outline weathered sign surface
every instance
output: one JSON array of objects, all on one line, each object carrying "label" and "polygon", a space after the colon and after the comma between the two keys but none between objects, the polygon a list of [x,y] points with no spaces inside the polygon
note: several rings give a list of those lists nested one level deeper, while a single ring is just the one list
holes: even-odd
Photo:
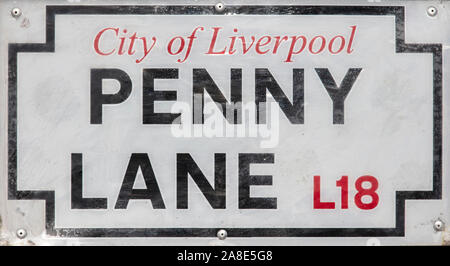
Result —
[{"label": "weathered sign surface", "polygon": [[0,5],[1,113],[1,210],[3,243],[14,244],[134,243],[141,244],[281,244],[285,245],[316,244],[445,244],[449,237],[445,224],[450,222],[447,129],[449,122],[447,87],[450,27],[448,2],[418,1],[357,2],[333,1],[276,1],[260,3],[246,1],[182,3],[129,1],[118,5],[112,1],[87,2],[83,1],[5,1]]}]

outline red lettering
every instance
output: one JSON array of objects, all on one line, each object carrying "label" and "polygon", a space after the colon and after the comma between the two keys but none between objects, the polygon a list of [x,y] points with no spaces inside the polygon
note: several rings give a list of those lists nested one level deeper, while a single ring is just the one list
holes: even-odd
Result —
[{"label": "red lettering", "polygon": [[[229,48],[229,52],[228,52],[230,55],[235,53],[237,51],[234,48],[235,43],[236,39],[236,36],[232,36],[231,38],[230,36],[231,42]],[[234,28],[233,30],[236,34],[238,31],[238,29]]]},{"label": "red lettering", "polygon": [[195,28],[191,35],[187,37],[189,39],[189,43],[187,49],[186,54],[183,60],[178,59],[177,62],[182,63],[186,61],[186,60],[189,56],[192,48],[193,42],[193,40],[197,38],[195,35],[198,29],[199,30],[203,31],[205,29],[202,27],[199,27]]},{"label": "red lettering", "polygon": [[[175,36],[177,37],[172,38],[168,45],[167,49],[168,53],[172,55],[176,55],[180,53],[184,48],[185,43],[184,39],[180,36]],[[172,47],[175,40],[176,40],[179,39],[180,41],[180,45],[179,49],[175,52],[172,51]]]},{"label": "red lettering", "polygon": [[214,52],[214,49],[218,33],[220,31],[221,27],[213,27],[213,31],[214,31],[213,35],[208,52],[205,54],[225,54],[226,48],[226,46],[222,51],[218,52]]},{"label": "red lettering", "polygon": [[138,38],[136,37],[137,35],[135,32],[130,38],[130,43],[129,47],[128,52],[129,55],[133,55],[135,53],[134,48],[135,40]]},{"label": "red lettering", "polygon": [[[325,37],[324,37],[320,35],[319,36],[315,36],[311,41],[309,45],[309,50],[311,54],[317,54],[323,51],[325,47],[326,42]],[[320,48],[315,52],[314,53],[313,48],[315,40],[319,39],[320,38],[322,42]]]},{"label": "red lettering", "polygon": [[[330,44],[329,42],[328,48],[331,54],[337,54],[341,52],[344,48],[345,44],[345,40],[343,36],[338,35],[331,39]],[[337,51],[333,51],[333,49],[334,41],[338,38],[340,38],[341,42],[340,43],[339,49]]]},{"label": "red lettering", "polygon": [[147,39],[146,37],[141,37],[140,39],[142,40],[144,53],[143,57],[140,59],[136,59],[136,63],[139,63],[143,61],[144,59],[150,52],[153,48],[156,43],[156,37],[152,37],[153,44],[152,44],[148,50],[147,47],[148,49]]},{"label": "red lettering", "polygon": [[[300,53],[305,49],[306,43],[307,41],[305,36],[291,36],[292,39],[290,47],[287,58],[285,61],[286,62],[292,62],[292,56]],[[302,39],[302,46],[298,51],[294,52],[294,50],[296,43],[299,39]]]},{"label": "red lettering", "polygon": [[245,37],[241,37],[243,36],[239,37],[240,38],[242,42],[243,52],[244,55],[248,52],[253,45],[255,41],[255,37],[253,36],[251,36],[252,43],[251,41],[251,43],[247,48],[246,44]]},{"label": "red lettering", "polygon": [[[121,55],[125,53],[124,49],[123,51],[125,42],[125,37],[120,37],[119,40],[120,38],[120,43],[119,50],[118,54]],[[124,35],[125,33],[126,35],[127,31],[125,28],[123,31]]]},{"label": "red lettering", "polygon": [[313,203],[314,209],[335,209],[335,203],[333,202],[321,202],[320,193],[321,195],[320,186],[320,176],[314,176],[314,186],[313,199]]},{"label": "red lettering", "polygon": [[336,186],[341,187],[341,209],[348,209],[348,176],[342,176],[342,178],[341,179],[336,181]]},{"label": "red lettering", "polygon": [[115,52],[115,49],[108,53],[109,52],[102,52],[99,47],[100,38],[102,37],[103,33],[104,33],[109,30],[113,30],[116,34],[117,37],[119,30],[118,28],[106,28],[102,30],[96,35],[94,42],[94,49],[98,55],[106,56],[110,55]]},{"label": "red lettering", "polygon": [[276,54],[280,45],[282,41],[288,40],[288,36],[283,36],[283,38],[280,37],[282,36],[277,36],[275,37],[274,37],[276,41],[274,46],[273,53],[274,54]]},{"label": "red lettering", "polygon": [[[271,37],[269,36],[264,36],[260,38],[256,44],[256,45],[255,49],[258,54],[266,54],[271,49],[264,50],[266,51],[261,51],[260,49],[261,47],[266,45],[270,43],[271,41]],[[268,40],[265,42],[262,41],[266,38]]]},{"label": "red lettering", "polygon": [[349,54],[353,52],[352,46],[356,30],[356,25],[349,27],[352,28],[351,37],[350,35],[349,44],[347,50],[348,55]]},{"label": "red lettering", "polygon": [[[376,191],[378,187],[378,182],[376,178],[372,176],[366,175],[368,176],[363,176],[359,177],[356,181],[355,186],[358,192],[355,196],[355,203],[358,208],[365,210],[373,209],[377,206],[379,201],[379,197]],[[367,203],[363,203],[362,199],[363,196],[367,196],[371,198],[371,202]],[[363,182],[368,182],[371,184],[370,188],[363,188],[362,185]]]}]

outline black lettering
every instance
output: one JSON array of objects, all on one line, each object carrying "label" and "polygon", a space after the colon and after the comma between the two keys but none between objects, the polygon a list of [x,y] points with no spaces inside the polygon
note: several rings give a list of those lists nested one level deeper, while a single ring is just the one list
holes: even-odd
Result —
[{"label": "black lettering", "polygon": [[[129,96],[131,92],[132,88],[132,83],[130,77],[123,71],[119,69],[91,69],[91,124],[102,124],[102,106],[105,104],[116,104],[124,102]],[[114,79],[120,82],[120,88],[118,92],[114,94],[103,94],[102,89],[102,79]]]},{"label": "black lettering", "polygon": [[332,100],[333,104],[333,124],[344,124],[344,101],[356,80],[362,68],[351,68],[349,69],[339,87],[337,86],[335,81],[331,74],[327,68],[315,68],[316,72],[327,91]]},{"label": "black lettering", "polygon": [[[296,124],[304,124],[304,69],[293,69],[293,100],[292,104],[282,90],[268,69],[262,68],[257,68],[255,71],[255,91],[256,115],[256,120],[258,124],[266,124],[266,90],[269,91],[279,106],[291,123]],[[263,112],[263,115],[259,114]]]},{"label": "black lettering", "polygon": [[[165,205],[158,186],[157,181],[147,154],[143,153],[132,153],[125,175],[115,207],[115,209],[126,209],[130,199],[147,199],[151,200],[154,209],[165,209]],[[133,188],[138,171],[139,167],[141,169],[147,189],[134,189]]]},{"label": "black lettering", "polygon": [[107,198],[83,198],[83,190],[82,157],[82,153],[72,153],[71,156],[71,209],[107,209]]},{"label": "black lettering", "polygon": [[226,198],[225,194],[226,190],[225,185],[226,169],[225,171],[226,163],[225,153],[215,154],[215,174],[214,189],[209,183],[193,159],[189,154],[177,154],[177,209],[188,209],[188,174],[190,175],[205,197],[214,209],[224,209],[226,206]]},{"label": "black lettering", "polygon": [[[231,69],[231,105],[226,99],[217,86],[214,81],[205,69],[193,69],[193,118],[194,124],[204,124],[204,91],[206,90],[212,99],[218,106],[229,123],[234,124],[240,124],[242,117],[242,69]],[[195,108],[199,106],[201,108]]]},{"label": "black lettering", "polygon": [[250,175],[250,164],[258,163],[267,164],[269,163],[274,164],[274,153],[266,153],[262,154],[239,154],[239,209],[277,209],[277,198],[250,197],[250,186],[255,185],[272,185],[272,176],[268,175]]},{"label": "black lettering", "polygon": [[[154,108],[154,101],[177,101],[177,91],[155,91],[155,87],[154,82],[155,79],[178,79],[178,69],[144,69],[143,72],[143,124],[171,124],[182,114],[176,113],[155,113]],[[177,123],[181,123],[179,120]]]}]

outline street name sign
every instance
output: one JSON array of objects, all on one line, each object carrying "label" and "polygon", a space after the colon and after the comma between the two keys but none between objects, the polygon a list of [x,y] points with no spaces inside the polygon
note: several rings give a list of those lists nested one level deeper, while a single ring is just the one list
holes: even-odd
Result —
[{"label": "street name sign", "polygon": [[450,206],[448,160],[449,98],[446,94],[450,38],[450,7],[447,1],[267,1],[189,2],[125,1],[4,1],[0,4],[1,134],[2,149],[0,155],[2,244],[90,244],[325,245],[380,245],[415,244],[438,245],[449,243]]}]

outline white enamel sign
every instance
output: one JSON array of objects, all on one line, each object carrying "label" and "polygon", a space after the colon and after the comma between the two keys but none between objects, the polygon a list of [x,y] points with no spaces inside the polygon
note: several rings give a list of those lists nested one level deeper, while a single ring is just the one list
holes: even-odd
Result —
[{"label": "white enamel sign", "polygon": [[[2,189],[5,193],[1,200],[4,237],[12,242],[21,240],[15,230],[22,229],[35,243],[129,243],[130,238],[150,244],[178,243],[217,244],[304,244],[389,244],[441,244],[448,241],[445,223],[449,223],[446,130],[447,115],[445,93],[449,35],[448,3],[400,2],[346,4],[333,1],[266,4],[232,2],[219,9],[214,3],[164,5],[135,2],[118,5],[107,2],[91,4],[67,4],[6,1],[1,7],[2,112]],[[228,238],[219,241],[217,233],[224,229]]]}]

